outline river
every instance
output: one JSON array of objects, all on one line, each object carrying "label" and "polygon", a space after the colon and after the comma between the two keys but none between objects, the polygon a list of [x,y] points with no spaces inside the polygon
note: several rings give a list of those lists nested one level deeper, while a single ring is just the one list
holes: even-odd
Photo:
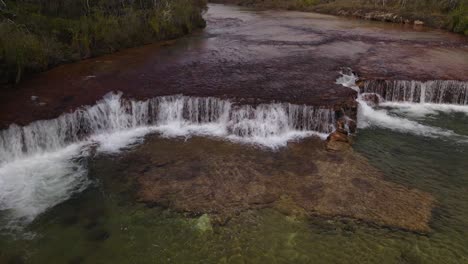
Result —
[{"label": "river", "polygon": [[[208,23],[207,29],[179,40],[136,48],[59,67],[25,81],[16,89],[8,90],[0,99],[0,231],[0,262],[11,263],[461,263],[468,262],[468,74],[468,40],[464,37],[442,31],[291,11],[258,11],[223,5],[210,5],[205,17]],[[345,120],[353,142],[353,148],[330,152],[324,139],[337,128],[338,120]]]}]

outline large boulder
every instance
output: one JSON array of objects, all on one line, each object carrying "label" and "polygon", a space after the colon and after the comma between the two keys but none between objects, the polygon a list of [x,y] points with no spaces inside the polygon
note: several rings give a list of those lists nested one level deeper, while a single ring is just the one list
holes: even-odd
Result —
[{"label": "large boulder", "polygon": [[346,119],[343,118],[338,120],[336,124],[338,126],[337,127],[336,131],[330,134],[327,139],[326,149],[330,151],[341,151],[350,149],[351,146],[349,137],[348,136],[347,123],[348,123]]}]

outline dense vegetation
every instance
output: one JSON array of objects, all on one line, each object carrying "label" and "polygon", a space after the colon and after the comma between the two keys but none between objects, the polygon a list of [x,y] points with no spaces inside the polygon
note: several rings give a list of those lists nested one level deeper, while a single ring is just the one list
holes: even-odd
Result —
[{"label": "dense vegetation", "polygon": [[360,9],[366,11],[370,11],[374,10],[386,12],[391,12],[412,20],[422,20],[428,25],[433,27],[444,28],[459,33],[463,33],[468,35],[468,0],[350,0],[335,0],[333,1],[321,1],[328,2],[316,7],[320,10],[331,12],[338,9],[346,9],[351,10]]},{"label": "dense vegetation", "polygon": [[54,0],[0,0],[0,83],[17,83],[26,74],[43,70],[58,64],[116,51],[125,48],[177,37],[190,32],[197,27],[204,26],[204,21],[201,15],[206,6],[206,0]]},{"label": "dense vegetation", "polygon": [[455,9],[450,12],[450,22],[449,27],[455,32],[459,33],[463,33],[468,36],[468,0],[462,0],[459,5]]},{"label": "dense vegetation", "polygon": [[378,11],[391,12],[410,19],[424,21],[428,26],[443,28],[459,33],[463,33],[468,35],[468,0],[213,0],[213,2],[232,3],[243,5],[271,8],[278,8],[320,12],[336,14],[343,10],[348,11],[354,11],[358,10],[366,12]]}]

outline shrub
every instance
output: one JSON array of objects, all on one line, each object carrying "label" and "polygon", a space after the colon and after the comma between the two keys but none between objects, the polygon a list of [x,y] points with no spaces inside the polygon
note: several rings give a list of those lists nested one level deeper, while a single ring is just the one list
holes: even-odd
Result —
[{"label": "shrub", "polygon": [[468,1],[464,0],[466,1],[461,2],[459,6],[451,13],[451,21],[450,26],[453,31],[459,33],[463,33],[468,36]]},{"label": "shrub", "polygon": [[206,7],[206,0],[103,0],[89,1],[65,0],[5,0],[6,6],[0,4],[0,82],[18,82],[25,73],[36,72],[58,64],[112,52],[125,48],[145,44],[159,40],[178,37],[204,25],[202,14]]},{"label": "shrub", "polygon": [[47,57],[45,44],[43,40],[19,26],[10,22],[2,22],[0,25],[0,48],[0,61],[5,64],[2,68],[2,80],[13,81],[16,83],[19,82],[25,69],[30,70],[43,70],[47,65]]}]

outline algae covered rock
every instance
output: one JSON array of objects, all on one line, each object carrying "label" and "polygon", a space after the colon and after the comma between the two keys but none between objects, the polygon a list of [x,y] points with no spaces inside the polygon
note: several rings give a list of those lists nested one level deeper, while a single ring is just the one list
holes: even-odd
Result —
[{"label": "algae covered rock", "polygon": [[208,214],[203,214],[203,215],[199,217],[196,221],[195,226],[196,229],[202,232],[213,231],[213,226],[212,228],[211,220]]}]

